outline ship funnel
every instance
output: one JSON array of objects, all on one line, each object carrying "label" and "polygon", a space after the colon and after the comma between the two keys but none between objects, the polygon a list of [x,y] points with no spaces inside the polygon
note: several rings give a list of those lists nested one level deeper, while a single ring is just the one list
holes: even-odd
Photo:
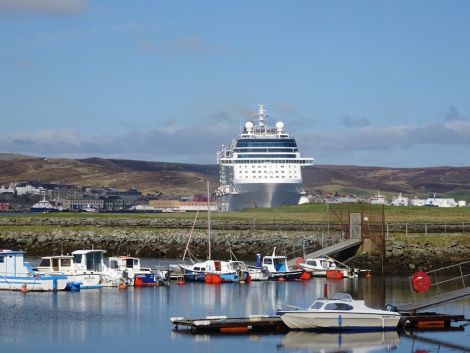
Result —
[{"label": "ship funnel", "polygon": [[260,128],[264,127],[265,123],[264,122],[265,118],[265,114],[266,112],[262,103],[261,105],[260,103],[258,112],[259,126]]}]

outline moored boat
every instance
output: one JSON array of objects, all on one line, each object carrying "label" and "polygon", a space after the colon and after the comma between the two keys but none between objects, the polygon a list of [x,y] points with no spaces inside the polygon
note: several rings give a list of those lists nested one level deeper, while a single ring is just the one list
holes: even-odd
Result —
[{"label": "moored boat", "polygon": [[303,270],[291,270],[288,265],[286,256],[276,255],[276,247],[274,247],[272,255],[268,256],[264,256],[262,262],[262,270],[267,273],[269,280],[299,280],[304,272]]},{"label": "moored boat", "polygon": [[134,257],[126,256],[120,256],[118,257],[111,257],[107,260],[109,261],[108,274],[114,273],[113,278],[121,278],[123,282],[128,285],[141,286],[155,286],[159,284],[159,280],[151,270],[150,268],[141,267],[140,263],[140,259]]},{"label": "moored boat", "polygon": [[[191,264],[180,264],[179,266],[183,272],[183,276],[186,281],[205,282],[207,275],[214,275],[220,277],[222,282],[240,282],[241,278],[240,273],[232,267],[229,261],[213,260],[207,260],[203,262],[199,262]],[[247,278],[249,272],[245,271],[247,272],[243,272],[243,278]]]},{"label": "moored boat", "polygon": [[40,264],[34,269],[36,273],[43,274],[60,274],[68,277],[68,284],[67,288],[70,289],[74,288],[74,283],[78,283],[81,289],[98,289],[102,287],[100,275],[95,273],[92,271],[85,270],[81,267],[76,265],[73,261],[74,257],[70,255],[60,255],[58,256],[54,256],[42,257]]},{"label": "moored boat", "polygon": [[308,309],[288,310],[281,310],[277,313],[281,315],[282,320],[290,329],[297,330],[328,331],[383,331],[396,329],[401,316],[397,311],[374,309],[366,306],[363,300],[353,300],[349,294],[343,293],[336,293],[332,299],[317,299]]},{"label": "moored boat", "polygon": [[330,257],[326,256],[315,258],[307,258],[305,262],[301,262],[297,263],[298,266],[306,271],[311,273],[312,276],[317,277],[342,278],[353,278],[358,277],[358,271],[351,267],[341,263]]},{"label": "moored boat", "polygon": [[77,270],[82,271],[89,271],[100,276],[100,282],[102,286],[109,287],[117,287],[121,281],[121,277],[118,276],[114,277],[112,272],[108,271],[107,267],[104,263],[104,259],[103,257],[106,252],[106,250],[92,249],[90,250],[77,250],[72,252],[73,260],[74,265]]},{"label": "moored boat", "polygon": [[6,250],[0,250],[0,289],[6,290],[33,291],[54,291],[65,290],[68,280],[67,276],[56,274],[38,274],[34,272],[31,266],[28,262],[24,262],[24,251]]}]

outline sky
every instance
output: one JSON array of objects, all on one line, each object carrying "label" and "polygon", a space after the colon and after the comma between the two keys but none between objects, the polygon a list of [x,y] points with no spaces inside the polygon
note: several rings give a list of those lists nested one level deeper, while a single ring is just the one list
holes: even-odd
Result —
[{"label": "sky", "polygon": [[236,136],[246,121],[252,120],[259,104],[264,104],[269,114],[268,123],[284,122],[286,131],[295,135],[302,156],[315,158],[315,164],[335,164],[397,167],[470,166],[470,1],[435,1],[335,1],[277,1],[187,1],[4,0],[0,0],[0,152],[62,158],[81,158],[94,157],[208,164],[216,164],[216,151]]}]

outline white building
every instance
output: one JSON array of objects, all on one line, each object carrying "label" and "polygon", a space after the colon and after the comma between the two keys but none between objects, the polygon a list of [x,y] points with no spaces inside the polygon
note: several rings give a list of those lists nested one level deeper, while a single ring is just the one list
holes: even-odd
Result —
[{"label": "white building", "polygon": [[397,198],[393,198],[391,204],[395,206],[408,206],[409,204],[409,199],[406,197],[402,197],[402,196],[401,192]]}]

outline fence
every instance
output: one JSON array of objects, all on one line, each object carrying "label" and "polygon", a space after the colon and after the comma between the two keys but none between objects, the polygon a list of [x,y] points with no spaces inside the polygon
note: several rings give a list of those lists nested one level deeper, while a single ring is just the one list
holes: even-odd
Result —
[{"label": "fence", "polygon": [[443,223],[439,224],[433,223],[386,223],[385,228],[386,238],[388,238],[391,233],[399,233],[407,235],[424,235],[426,236],[430,234],[445,234],[449,233],[456,234],[470,234],[470,222],[460,222],[458,223]]}]

